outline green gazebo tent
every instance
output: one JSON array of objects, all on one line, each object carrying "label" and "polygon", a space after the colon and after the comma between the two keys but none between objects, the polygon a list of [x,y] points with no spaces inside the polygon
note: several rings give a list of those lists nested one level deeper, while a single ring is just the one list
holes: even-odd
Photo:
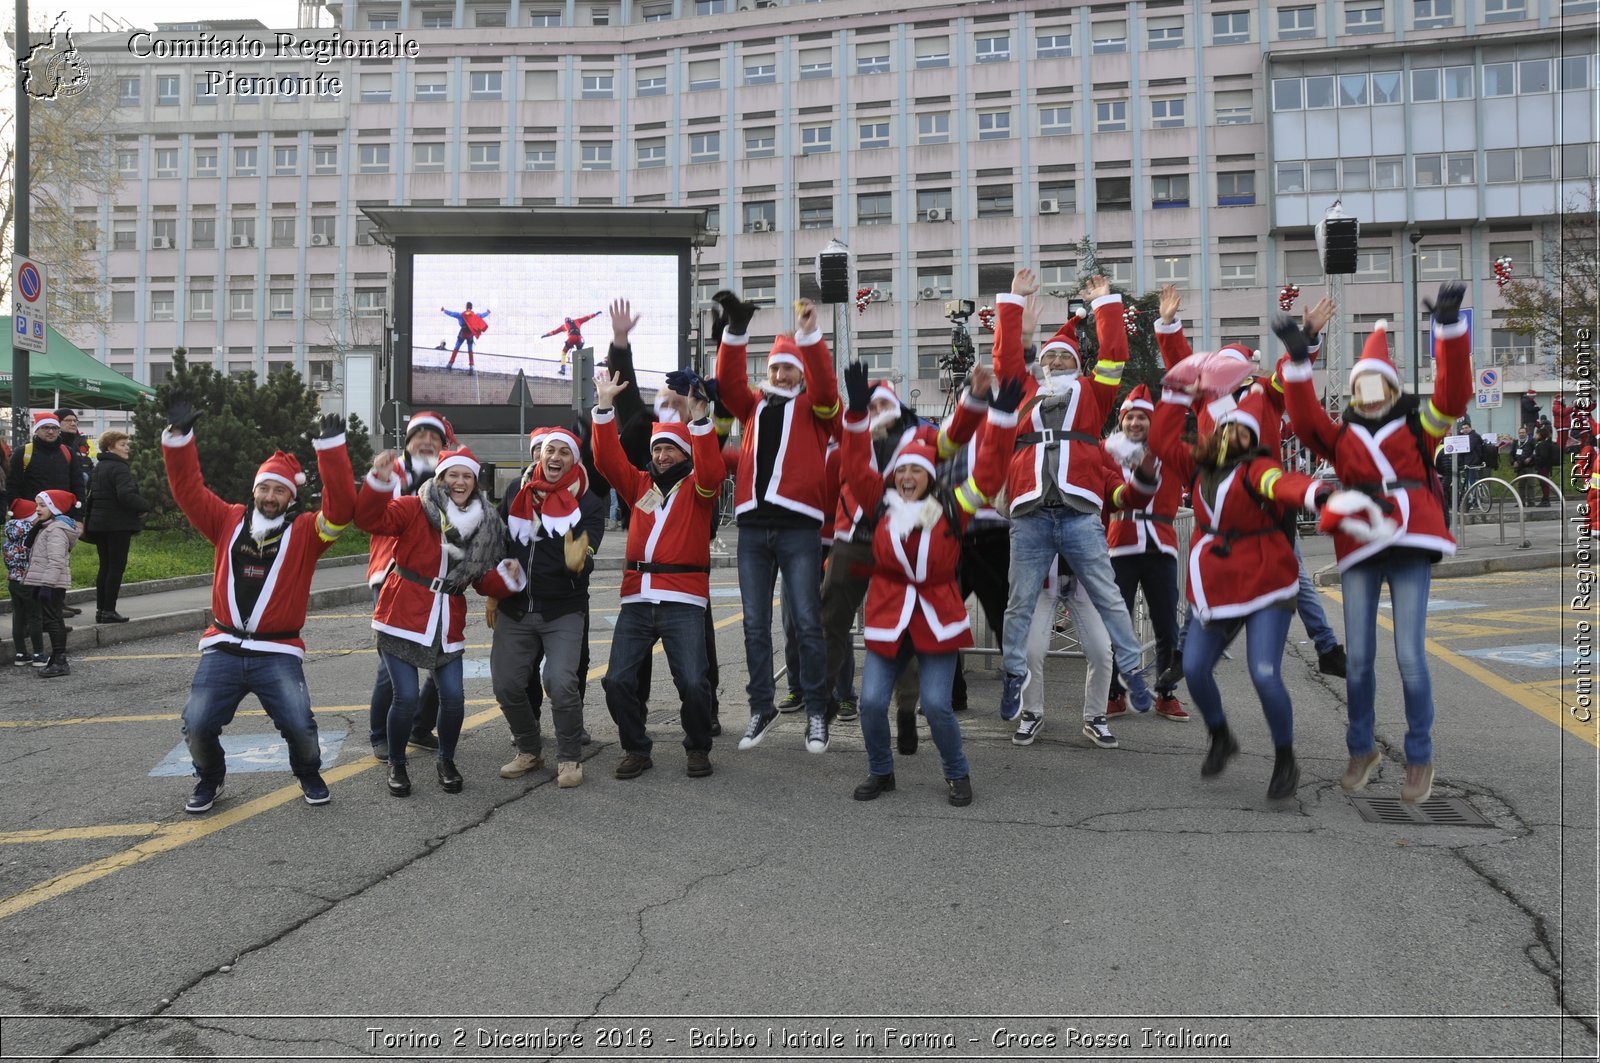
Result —
[{"label": "green gazebo tent", "polygon": [[[153,389],[115,371],[69,341],[54,329],[48,328],[45,354],[34,353],[30,356],[29,405],[35,408],[64,406],[76,408],[120,408],[134,406],[141,396],[154,395]],[[0,353],[0,403],[11,404],[13,389],[10,353]],[[11,315],[0,316],[0,328],[9,336],[12,326]]]}]

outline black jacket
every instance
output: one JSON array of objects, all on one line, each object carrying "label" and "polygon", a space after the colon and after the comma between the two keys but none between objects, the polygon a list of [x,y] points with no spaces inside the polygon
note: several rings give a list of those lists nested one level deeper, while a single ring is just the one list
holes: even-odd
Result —
[{"label": "black jacket", "polygon": [[[545,536],[540,528],[526,546],[508,535],[506,557],[516,559],[528,577],[526,590],[499,601],[498,612],[519,620],[530,611],[538,611],[547,621],[588,608],[589,581],[594,566],[593,555],[587,558],[582,572],[575,573],[566,568],[564,540]],[[603,540],[607,503],[591,489],[580,498],[580,518],[573,535],[588,533],[590,549],[597,550]],[[510,505],[517,492],[508,491],[500,506],[501,518],[508,518]]]},{"label": "black jacket", "polygon": [[72,492],[77,498],[80,508],[77,515],[81,516],[81,506],[86,496],[87,480],[83,469],[82,458],[59,441],[46,443],[36,436],[31,440],[32,454],[29,459],[26,446],[17,448],[13,454],[6,482],[6,503],[19,498],[33,500],[39,492],[49,490],[63,490]]},{"label": "black jacket", "polygon": [[1521,423],[1531,425],[1536,423],[1539,419],[1541,409],[1536,399],[1525,394],[1521,400]]},{"label": "black jacket", "polygon": [[137,490],[128,461],[109,452],[94,466],[91,476],[91,504],[86,526],[89,531],[129,532],[138,533],[142,528],[141,515],[155,508]]},{"label": "black jacket", "polygon": [[1548,470],[1552,469],[1561,463],[1561,451],[1552,439],[1536,440],[1533,446],[1533,454],[1532,467],[1537,470]]}]

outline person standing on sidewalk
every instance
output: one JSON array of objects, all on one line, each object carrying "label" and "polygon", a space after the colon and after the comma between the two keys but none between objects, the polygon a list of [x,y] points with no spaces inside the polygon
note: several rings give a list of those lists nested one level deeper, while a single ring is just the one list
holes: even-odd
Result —
[{"label": "person standing on sidewalk", "polygon": [[11,504],[10,515],[4,526],[4,558],[8,582],[8,591],[12,605],[12,634],[14,646],[13,665],[45,667],[50,657],[43,651],[43,619],[36,596],[24,590],[22,579],[28,563],[29,550],[27,536],[34,522],[37,506],[32,500],[18,499]]},{"label": "person standing on sidewalk", "polygon": [[301,511],[297,496],[305,477],[294,455],[278,451],[258,468],[249,505],[226,503],[205,486],[194,439],[194,426],[202,415],[180,391],[169,398],[168,425],[161,438],[171,496],[194,528],[214,545],[211,622],[200,640],[201,657],[183,713],[183,729],[198,781],[184,809],[193,815],[209,811],[223,787],[227,767],[219,736],[247,695],[254,694],[287,743],[290,766],[309,805],[322,805],[332,798],[320,774],[321,751],[302,664],[305,648],[301,635],[317,562],[352,521],[355,498],[354,480],[346,449],[343,418],[333,414],[323,417],[314,443],[324,495],[319,511]]},{"label": "person standing on sidewalk", "polygon": [[51,644],[50,656],[40,676],[50,678],[71,675],[66,653],[68,630],[65,625],[63,609],[67,591],[71,585],[70,553],[81,533],[81,526],[68,515],[74,508],[75,497],[66,490],[41,491],[36,497],[34,521],[25,538],[28,554],[27,565],[21,579],[24,594],[31,594],[38,603],[42,619],[42,627]]},{"label": "person standing on sidewalk", "polygon": [[[650,437],[651,462],[644,471],[631,466],[618,436],[614,400],[627,385],[616,374],[605,372],[595,375],[597,403],[592,413],[594,459],[601,473],[630,507],[621,601],[603,686],[624,755],[614,772],[616,779],[633,780],[652,767],[653,742],[644,724],[644,692],[636,681],[639,667],[659,639],[680,698],[687,776],[698,778],[712,775],[712,696],[701,613],[708,603],[711,522],[726,473],[714,426],[703,414],[687,424],[656,422]],[[761,666],[770,668],[770,649]]]},{"label": "person standing on sidewalk", "polygon": [[1469,329],[1459,312],[1467,289],[1457,282],[1442,283],[1431,306],[1437,373],[1432,396],[1428,401],[1402,393],[1398,373],[1390,359],[1384,324],[1376,325],[1350,375],[1351,401],[1337,422],[1332,420],[1316,395],[1308,351],[1297,329],[1276,323],[1292,362],[1283,368],[1290,419],[1297,437],[1332,464],[1341,483],[1373,504],[1365,520],[1349,517],[1335,528],[1334,542],[1341,579],[1349,665],[1347,697],[1349,763],[1340,783],[1347,792],[1362,790],[1383,758],[1375,740],[1376,627],[1381,587],[1389,585],[1395,648],[1407,726],[1404,745],[1407,767],[1401,800],[1417,804],[1430,797],[1434,775],[1432,735],[1434,708],[1425,644],[1431,565],[1456,550],[1447,526],[1440,491],[1430,473],[1430,457],[1465,409],[1473,391]]},{"label": "person standing on sidewalk", "polygon": [[771,605],[779,572],[783,575],[785,595],[792,598],[795,624],[801,646],[801,685],[807,716],[806,749],[815,755],[827,752],[829,741],[826,645],[822,634],[820,528],[825,518],[827,444],[837,433],[841,406],[831,355],[822,334],[815,305],[804,298],[797,303],[797,334],[777,336],[767,357],[766,379],[756,391],[750,387],[747,361],[748,331],[757,307],[727,290],[713,296],[726,325],[718,349],[717,378],[722,403],[743,425],[735,495],[739,532],[737,549],[751,716],[738,748],[745,751],[760,743],[778,717],[774,696]]},{"label": "person standing on sidewalk", "polygon": [[576,434],[564,428],[543,429],[540,454],[519,491],[503,503],[507,527],[506,557],[516,560],[526,575],[526,587],[496,602],[490,663],[491,677],[497,701],[511,729],[518,753],[499,770],[501,778],[517,778],[544,766],[539,718],[534,712],[528,691],[538,680],[539,661],[544,660],[543,686],[550,699],[557,749],[557,785],[565,789],[582,784],[583,697],[579,663],[585,637],[593,556],[604,536],[605,502],[590,490]]},{"label": "person standing on sidewalk", "polygon": [[[1532,472],[1548,481],[1553,481],[1554,471],[1561,461],[1560,449],[1552,438],[1551,428],[1541,424],[1536,430],[1532,458]],[[1536,505],[1540,508],[1548,508],[1553,494],[1551,483],[1542,481],[1538,483],[1541,493],[1541,501]]]},{"label": "person standing on sidewalk", "polygon": [[101,434],[98,447],[100,459],[91,472],[91,503],[85,529],[93,535],[99,561],[96,582],[96,623],[124,623],[129,619],[115,611],[127,565],[132,538],[142,530],[142,516],[155,508],[138,492],[129,463],[131,440],[126,433],[112,430]]},{"label": "person standing on sidewalk", "polygon": [[27,444],[13,451],[5,484],[8,502],[18,499],[33,501],[40,491],[64,490],[74,494],[76,501],[76,516],[82,516],[81,506],[86,497],[88,481],[82,457],[61,441],[61,422],[53,411],[38,411],[33,416],[33,435]]}]

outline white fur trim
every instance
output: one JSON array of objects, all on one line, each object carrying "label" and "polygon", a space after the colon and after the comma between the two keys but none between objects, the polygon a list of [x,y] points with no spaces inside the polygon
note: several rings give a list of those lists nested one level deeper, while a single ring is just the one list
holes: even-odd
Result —
[{"label": "white fur trim", "polygon": [[997,427],[1008,428],[1016,426],[1019,420],[1019,415],[1017,411],[1006,412],[991,406],[988,410],[987,418],[989,423]]},{"label": "white fur trim", "polygon": [[604,407],[596,405],[591,412],[592,423],[607,423],[615,420],[615,410],[611,407]]},{"label": "white fur trim", "polygon": [[1459,319],[1453,324],[1442,324],[1434,323],[1433,327],[1436,338],[1445,340],[1457,338],[1466,335],[1468,330],[1468,325],[1467,321]]},{"label": "white fur trim", "polygon": [[1157,334],[1166,335],[1176,334],[1183,331],[1183,326],[1181,316],[1177,316],[1171,325],[1166,324],[1158,317],[1154,326],[1154,330]]},{"label": "white fur trim", "polygon": [[880,385],[873,390],[869,397],[869,401],[875,399],[881,399],[893,402],[898,405],[900,401],[897,394],[891,389]]},{"label": "white fur trim", "polygon": [[512,592],[522,592],[527,586],[527,574],[520,566],[515,581],[510,577],[509,570],[510,559],[504,559],[496,567],[496,571],[502,580]]},{"label": "white fur trim", "polygon": [[1193,405],[1193,396],[1183,392],[1170,389],[1163,389],[1161,402],[1188,407]]},{"label": "white fur trim", "polygon": [[1398,389],[1399,385],[1399,378],[1395,367],[1389,362],[1385,360],[1363,358],[1357,361],[1352,367],[1348,378],[1352,384],[1357,376],[1366,373],[1377,373],[1385,378]]},{"label": "white fur trim", "polygon": [[865,415],[847,414],[844,423],[844,427],[846,431],[858,433],[863,433],[868,431],[870,427],[870,423]]},{"label": "white fur trim", "polygon": [[797,356],[784,352],[774,352],[768,355],[767,363],[769,367],[775,365],[791,365],[803,371],[804,365]]},{"label": "white fur trim", "polygon": [[963,390],[961,401],[961,405],[970,411],[975,412],[982,412],[988,408],[986,401],[973,394],[972,389],[969,387]]},{"label": "white fur trim", "polygon": [[658,442],[666,441],[682,450],[687,454],[690,452],[683,439],[669,431],[660,431],[652,434],[649,445],[653,448]]},{"label": "white fur trim", "polygon": [[60,428],[61,424],[59,419],[52,415],[51,416],[39,417],[32,421],[32,428],[35,430],[45,427],[54,426]]},{"label": "white fur trim", "polygon": [[1237,423],[1245,425],[1252,430],[1259,442],[1261,435],[1260,424],[1254,416],[1243,410],[1236,408],[1222,415],[1217,422],[1219,426]]},{"label": "white fur trim", "polygon": [[450,435],[442,421],[438,418],[425,415],[415,416],[407,423],[405,437],[408,441],[413,430],[424,428],[430,428],[438,433],[442,440],[448,440]]},{"label": "white fur trim", "polygon": [[1112,293],[1107,295],[1099,297],[1092,301],[1090,308],[1097,311],[1102,306],[1115,304],[1116,305],[1122,305],[1122,298],[1120,294]]},{"label": "white fur trim", "polygon": [[194,434],[192,429],[181,435],[175,435],[170,427],[162,430],[161,440],[163,447],[180,448],[189,444],[194,440]]},{"label": "white fur trim", "polygon": [[567,444],[575,458],[581,455],[581,445],[576,434],[564,428],[547,429],[540,440],[541,450],[543,444],[553,439],[558,439]]},{"label": "white fur trim", "polygon": [[295,481],[276,473],[258,473],[253,482],[253,486],[258,485],[266,481],[278,482],[286,486],[292,491],[297,491],[304,482],[304,473],[298,474]]},{"label": "white fur trim", "polygon": [[795,344],[799,347],[814,346],[823,340],[823,332],[819,329],[808,333],[797,333],[794,337]]},{"label": "white fur trim", "polygon": [[890,475],[902,466],[911,465],[924,469],[931,476],[936,476],[936,470],[931,462],[921,454],[901,454],[893,463],[889,471]]},{"label": "white fur trim", "polygon": [[1302,508],[1309,511],[1315,511],[1316,507],[1315,502],[1315,496],[1322,486],[1320,483],[1314,483],[1308,487],[1303,500]]},{"label": "white fur trim", "polygon": [[1120,415],[1134,410],[1142,410],[1150,413],[1154,413],[1154,404],[1148,400],[1143,398],[1136,399],[1131,397],[1124,401],[1119,410],[1119,420]]},{"label": "white fur trim", "polygon": [[481,473],[481,467],[479,463],[464,455],[457,453],[439,462],[435,469],[434,475],[443,483],[442,475],[448,468],[461,467],[469,469],[475,478]]},{"label": "white fur trim", "polygon": [[1056,339],[1052,339],[1044,344],[1039,353],[1040,358],[1052,350],[1063,349],[1071,353],[1075,358],[1079,356],[1076,346],[1064,340]]},{"label": "white fur trim", "polygon": [[721,344],[732,346],[748,346],[749,334],[737,334],[725,331],[721,338]]},{"label": "white fur trim", "polygon": [[378,491],[388,493],[395,493],[398,486],[398,479],[392,475],[386,478],[378,478],[374,472],[369,472],[365,478],[366,485]]},{"label": "white fur trim", "polygon": [[1008,304],[1020,306],[1026,306],[1026,297],[1007,292],[996,295],[996,304]]},{"label": "white fur trim", "polygon": [[709,419],[701,419],[689,422],[688,429],[691,437],[707,435],[714,433],[715,427]]},{"label": "white fur trim", "polygon": [[346,435],[341,433],[335,437],[323,438],[319,438],[312,441],[314,449],[319,451],[333,449],[346,445]]},{"label": "white fur trim", "polygon": [[1210,402],[1206,407],[1206,411],[1216,422],[1221,423],[1224,417],[1237,409],[1237,403],[1231,395],[1225,395]]},{"label": "white fur trim", "polygon": [[1314,373],[1313,365],[1310,361],[1302,362],[1295,362],[1291,360],[1282,366],[1279,372],[1282,379],[1286,382],[1298,382],[1312,380]]}]

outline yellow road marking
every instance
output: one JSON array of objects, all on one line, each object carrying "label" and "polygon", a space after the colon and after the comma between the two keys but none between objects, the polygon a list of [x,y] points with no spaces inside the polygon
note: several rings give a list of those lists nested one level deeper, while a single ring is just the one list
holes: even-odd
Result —
[{"label": "yellow road marking", "polygon": [[[1472,660],[1456,653],[1432,638],[1427,638],[1424,644],[1428,654],[1497,692],[1566,731],[1600,749],[1600,716],[1584,724],[1565,710],[1561,698],[1551,696],[1526,684],[1517,684],[1502,677]],[[1381,613],[1377,617],[1377,624],[1389,632],[1394,630],[1392,620]],[[1342,603],[1342,596],[1339,591],[1324,589],[1323,594]]]},{"label": "yellow road marking", "polygon": [[[79,866],[0,900],[0,921],[84,886],[293,801],[301,796],[299,785],[295,783],[214,815],[168,824],[153,836],[111,856]],[[324,772],[322,777],[330,785],[382,766],[379,762],[367,756]],[[463,734],[502,716],[497,707],[467,717],[463,724]],[[742,611],[713,624],[716,630],[742,621]],[[605,675],[606,665],[596,665],[585,678],[590,681]],[[363,709],[367,706],[347,706],[322,710],[329,712]],[[494,699],[471,699],[468,704],[493,703]],[[658,643],[651,654],[662,654],[664,646]]]},{"label": "yellow road marking", "polygon": [[[198,659],[200,651],[196,650],[191,653],[178,654],[164,653],[79,656],[79,661],[120,661],[166,659],[185,657]],[[325,655],[353,656],[358,655],[375,655],[376,651],[372,646],[357,647],[307,648],[308,660],[316,660]],[[468,650],[492,649],[492,643],[467,643],[464,648]],[[611,645],[611,639],[591,639],[589,645]]]},{"label": "yellow road marking", "polygon": [[27,830],[0,832],[0,844],[16,844],[133,836],[144,836],[158,833],[165,829],[166,825],[158,823],[115,824],[70,828]]},{"label": "yellow road marking", "polygon": [[141,714],[94,717],[81,717],[56,720],[36,720],[0,721],[0,728],[18,728],[31,729],[62,726],[91,724],[162,721],[174,721],[181,718],[181,714]]}]

